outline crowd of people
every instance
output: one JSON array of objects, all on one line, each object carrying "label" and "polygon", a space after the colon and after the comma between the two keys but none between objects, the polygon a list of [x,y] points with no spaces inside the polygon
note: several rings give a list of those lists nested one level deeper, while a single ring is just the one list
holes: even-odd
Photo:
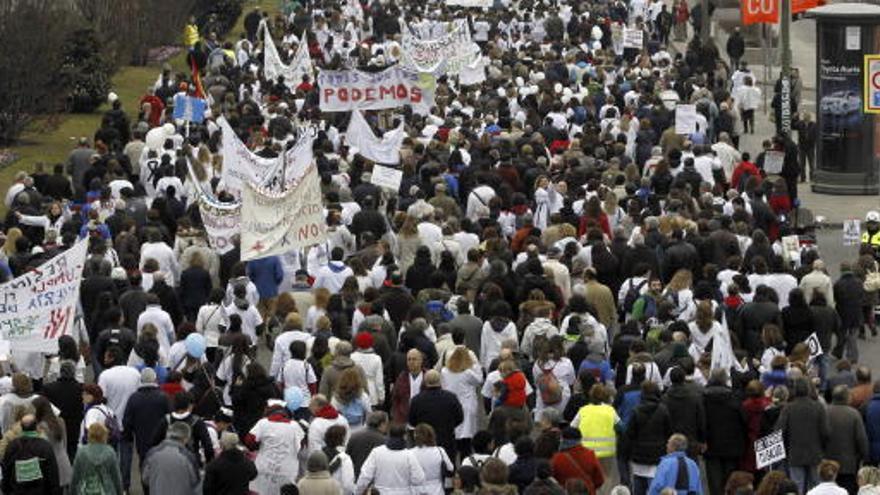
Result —
[{"label": "crowd of people", "polygon": [[[226,40],[192,21],[184,28],[188,59],[201,76],[165,68],[131,114],[114,94],[94,138],[82,138],[66,163],[19,173],[7,193],[0,276],[5,280],[22,275],[84,238],[89,242],[75,335],[61,336],[57,355],[14,352],[0,385],[2,491],[9,494],[346,494],[742,494],[880,494],[880,385],[859,361],[859,339],[877,336],[874,311],[880,289],[880,213],[869,213],[859,259],[840,265],[840,278],[832,281],[815,244],[786,242],[810,227],[799,223],[798,180],[813,163],[809,115],[796,119],[800,144],[784,133],[766,136],[761,150],[745,149],[740,136],[754,134],[761,89],[745,63],[738,31],[722,57],[712,41],[699,41],[701,8],[683,0],[495,1],[491,8],[463,8],[408,1],[340,2],[313,0],[274,17],[257,9],[247,13],[239,40]],[[401,33],[442,33],[453,19],[465,19],[488,64],[483,82],[462,86],[454,74],[437,78],[431,112],[422,116],[408,107],[364,114],[378,134],[402,121],[407,135],[399,151],[402,183],[396,192],[371,183],[372,162],[345,144],[349,113],[321,113],[314,74],[297,81],[267,80],[262,71],[265,29],[272,30],[283,62],[290,62],[302,42],[317,69],[378,71],[402,61]],[[304,249],[242,263],[238,237],[231,250],[210,244],[198,205],[201,194],[223,204],[237,201],[222,181],[221,115],[255,154],[272,159],[294,144],[305,123],[318,127],[314,150],[326,214],[327,240]],[[209,103],[204,124],[192,124],[173,119],[174,96],[202,93]],[[765,466],[756,459],[755,441],[780,432],[786,455]],[[696,105],[694,132],[679,133],[674,122],[677,104]],[[624,43],[624,29],[643,31],[642,47]],[[781,170],[764,170],[769,152],[784,156]]]}]

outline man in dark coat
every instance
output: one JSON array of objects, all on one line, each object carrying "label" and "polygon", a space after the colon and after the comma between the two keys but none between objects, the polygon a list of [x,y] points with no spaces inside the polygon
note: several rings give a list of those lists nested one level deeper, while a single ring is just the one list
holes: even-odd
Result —
[{"label": "man in dark coat", "polygon": [[[635,409],[627,425],[626,436],[626,456],[632,463],[644,466],[656,466],[659,462],[661,457],[666,454],[666,441],[673,432],[671,418],[668,408],[660,401],[660,392],[657,384],[651,381],[643,381],[641,389],[641,402]],[[646,493],[652,478],[633,475],[633,493]]]},{"label": "man in dark coat", "polygon": [[373,411],[367,418],[367,427],[359,430],[352,433],[346,448],[346,451],[352,460],[355,474],[355,477],[359,476],[361,467],[372,450],[377,446],[384,445],[387,439],[387,433],[389,425],[389,421],[388,414],[383,411]]},{"label": "man in dark coat", "polygon": [[437,438],[437,444],[445,449],[450,458],[456,458],[456,450],[455,429],[464,419],[463,410],[457,396],[451,392],[442,389],[440,373],[435,370],[430,370],[424,374],[424,380],[422,391],[411,400],[408,417],[410,425],[414,427],[421,423],[425,423],[433,427]]},{"label": "man in dark coat", "polygon": [[744,412],[741,407],[741,400],[734,395],[733,391],[727,384],[729,375],[725,369],[714,369],[703,395],[706,418],[710,418],[706,423],[706,440],[707,446],[705,454],[709,493],[723,493],[723,489],[729,474],[735,470],[745,450],[746,428]]},{"label": "man in dark coat", "polygon": [[65,423],[67,438],[67,450],[70,459],[74,459],[80,440],[80,428],[84,413],[82,397],[82,384],[76,380],[76,364],[72,361],[63,361],[60,366],[59,379],[43,386],[42,393],[60,411],[59,415]]},{"label": "man in dark coat", "polygon": [[864,338],[863,314],[861,308],[864,297],[864,288],[863,283],[853,272],[849,262],[843,261],[840,266],[841,276],[833,286],[834,298],[837,310],[841,319],[841,324],[845,338],[845,345],[846,357],[852,362],[858,362],[858,348],[856,336]]},{"label": "man in dark coat", "polygon": [[730,67],[735,71],[739,66],[739,62],[743,55],[745,50],[745,41],[740,31],[740,27],[735,27],[733,32],[728,39],[726,48],[730,61]]},{"label": "man in dark coat", "polygon": [[138,456],[141,461],[145,458],[156,437],[156,432],[166,415],[171,412],[167,396],[158,388],[156,373],[152,368],[146,368],[141,371],[141,386],[129,399],[122,422],[126,442],[134,441]]},{"label": "man in dark coat", "polygon": [[52,445],[37,432],[37,421],[33,414],[28,414],[21,419],[22,434],[9,443],[2,460],[2,492],[8,494],[60,494],[59,474]]},{"label": "man in dark coat", "polygon": [[684,232],[678,228],[672,231],[672,243],[665,249],[665,263],[663,269],[663,275],[664,283],[668,283],[677,270],[681,269],[686,269],[695,274],[699,263],[699,256],[695,247],[684,240]]},{"label": "man in dark coat", "polygon": [[676,366],[670,370],[669,374],[671,385],[663,397],[663,402],[669,410],[674,432],[683,434],[688,438],[689,454],[696,459],[699,452],[699,446],[705,442],[706,418],[702,395],[699,387],[695,384],[687,382],[685,372],[681,367]]},{"label": "man in dark coat", "polygon": [[867,460],[869,453],[868,439],[862,416],[858,410],[849,405],[849,388],[845,385],[837,385],[832,392],[832,404],[828,406],[827,411],[829,422],[829,429],[836,433],[830,436],[825,452],[825,457],[840,463],[840,470],[836,480],[839,486],[846,489],[851,493],[858,492],[858,487],[856,475],[862,461]]},{"label": "man in dark coat", "polygon": [[793,380],[791,388],[792,392],[792,400],[783,408],[775,428],[781,430],[784,439],[790,477],[798,486],[800,493],[805,493],[819,482],[816,478],[816,467],[823,458],[829,441],[830,429],[825,407],[817,400],[813,399],[810,394],[810,385],[806,378],[801,377]]},{"label": "man in dark coat", "polygon": [[257,471],[253,462],[247,458],[242,450],[238,448],[238,436],[231,432],[224,432],[220,439],[220,443],[222,451],[218,456],[206,466],[203,484],[203,493],[230,495],[249,494],[249,484],[257,475]]}]

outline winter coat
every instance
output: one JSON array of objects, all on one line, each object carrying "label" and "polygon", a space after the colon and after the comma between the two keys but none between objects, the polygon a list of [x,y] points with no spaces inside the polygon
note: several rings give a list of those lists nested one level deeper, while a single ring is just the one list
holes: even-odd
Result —
[{"label": "winter coat", "polygon": [[192,495],[198,487],[200,480],[198,465],[194,454],[176,440],[166,440],[150,450],[142,465],[142,478],[149,487],[151,493],[167,495]]},{"label": "winter coat", "polygon": [[269,257],[249,261],[247,265],[247,274],[250,279],[256,286],[261,299],[269,299],[278,296],[278,288],[284,277],[283,267],[278,256],[271,256]]},{"label": "winter coat", "polygon": [[204,269],[199,267],[190,267],[182,272],[179,291],[181,305],[186,311],[195,312],[208,301],[212,287],[210,274]]},{"label": "winter coat", "polygon": [[122,494],[123,488],[119,464],[115,450],[107,444],[97,444],[91,443],[80,447],[73,465],[73,476],[70,486],[70,493],[74,494],[87,493]]},{"label": "winter coat", "polygon": [[80,426],[83,419],[82,384],[72,378],[61,377],[56,381],[43,386],[42,394],[60,411],[59,416],[64,420],[67,438],[67,445],[68,455],[72,460],[75,456],[79,442]]},{"label": "winter coat", "polygon": [[422,391],[411,400],[408,416],[408,423],[413,427],[421,423],[427,423],[433,427],[437,436],[436,441],[437,445],[443,447],[450,456],[454,458],[455,448],[455,428],[464,421],[464,416],[462,407],[457,396],[451,392],[438,388],[427,388],[423,387]]},{"label": "winter coat", "polygon": [[743,455],[747,430],[744,416],[740,402],[728,386],[707,386],[703,393],[707,430],[706,435],[707,449],[704,456],[711,458],[720,458],[737,460]]},{"label": "winter coat", "polygon": [[269,399],[276,398],[278,394],[272,379],[268,377],[253,378],[248,376],[241,385],[232,384],[231,395],[234,414],[234,424],[237,432],[249,432],[257,422],[263,417],[266,404]]},{"label": "winter coat", "polygon": [[144,458],[153,444],[155,433],[165,417],[171,411],[167,396],[156,386],[141,386],[129,399],[122,422],[124,436],[127,441],[135,440],[135,446],[140,459]]},{"label": "winter coat", "polygon": [[796,397],[784,407],[776,424],[777,429],[782,429],[789,466],[816,466],[823,458],[824,450],[828,442],[830,432],[828,420],[825,409],[821,403],[808,397]]},{"label": "winter coat", "polygon": [[603,472],[595,453],[582,445],[577,445],[572,448],[558,452],[553,456],[550,462],[554,478],[564,487],[568,479],[582,479],[587,485],[590,493],[596,493],[605,481]]},{"label": "winter coat", "polygon": [[864,420],[869,443],[869,457],[868,462],[875,464],[880,461],[880,394],[875,394],[864,406]]},{"label": "winter coat", "polygon": [[841,319],[842,325],[844,329],[860,328],[863,323],[862,303],[864,296],[863,282],[851,272],[844,272],[841,277],[834,285],[834,298],[836,302],[836,307]]},{"label": "winter coat", "polygon": [[[11,441],[6,449],[2,459],[2,490],[4,494],[16,495],[61,494],[55,456],[52,447],[48,441],[40,437],[34,432],[29,432]],[[41,475],[38,479],[18,481],[17,476],[19,463],[27,463],[36,462],[39,466],[33,466],[34,470],[38,469]]]},{"label": "winter coat", "polygon": [[221,495],[248,495],[249,491],[249,484],[257,475],[257,471],[253,462],[247,458],[241,450],[232,449],[223,452],[206,466],[203,484],[203,493]]},{"label": "winter coat", "polygon": [[663,402],[669,410],[673,431],[687,436],[689,441],[701,443],[705,442],[706,426],[706,417],[703,398],[698,388],[691,384],[672,384],[663,397]]},{"label": "winter coat", "polygon": [[837,461],[840,465],[840,473],[844,474],[855,475],[863,459],[868,458],[868,439],[862,417],[856,409],[846,405],[830,405],[827,409],[830,430],[835,434],[830,436],[825,451],[825,457]]},{"label": "winter coat", "polygon": [[363,370],[358,366],[354,362],[349,356],[336,356],[328,367],[323,370],[320,381],[318,391],[326,397],[331,398],[335,392],[339,379],[344,371],[353,367],[358,370],[359,374],[361,375],[362,383],[367,384],[367,378]]},{"label": "winter coat", "polygon": [[665,453],[667,440],[673,432],[670,414],[668,409],[660,400],[659,396],[643,396],[641,402],[635,409],[627,427],[626,436],[626,445],[630,461],[640,464],[653,465],[658,464],[660,459]]},{"label": "winter coat", "polygon": [[332,477],[328,471],[320,471],[318,472],[310,472],[300,479],[297,485],[300,493],[312,495],[343,495],[342,489],[338,482]]}]

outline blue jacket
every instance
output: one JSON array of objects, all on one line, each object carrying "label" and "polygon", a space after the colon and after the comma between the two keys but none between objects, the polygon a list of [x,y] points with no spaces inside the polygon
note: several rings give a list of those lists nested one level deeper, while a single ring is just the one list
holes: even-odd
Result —
[{"label": "blue jacket", "polygon": [[679,495],[702,495],[702,487],[700,479],[700,471],[698,465],[691,459],[685,456],[685,452],[675,452],[663,456],[658,464],[655,476],[652,481],[648,491],[648,495],[659,495],[664,488],[675,488],[679,470],[679,459],[684,457],[687,468],[688,474],[688,490],[676,490]]},{"label": "blue jacket", "polygon": [[866,404],[864,410],[865,423],[866,431],[869,443],[869,462],[873,464],[880,461],[880,394],[875,394]]},{"label": "blue jacket", "polygon": [[284,277],[283,267],[278,256],[271,256],[269,257],[248,261],[247,266],[247,274],[250,279],[255,285],[261,299],[275,298],[278,294],[278,288]]}]

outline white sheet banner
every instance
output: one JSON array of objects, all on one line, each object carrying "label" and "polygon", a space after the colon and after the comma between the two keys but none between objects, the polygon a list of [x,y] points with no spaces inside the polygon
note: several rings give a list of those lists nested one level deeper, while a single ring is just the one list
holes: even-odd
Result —
[{"label": "white sheet banner", "polygon": [[308,51],[306,34],[304,31],[296,52],[289,65],[283,63],[275,45],[268,27],[264,22],[262,27],[264,34],[264,65],[263,70],[265,78],[274,82],[279,75],[284,77],[285,86],[293,90],[302,83],[302,76],[307,75],[312,76],[314,71]]},{"label": "white sheet banner", "polygon": [[310,131],[301,133],[298,142],[282,156],[273,158],[264,158],[252,153],[238,137],[225,118],[220,117],[217,121],[222,133],[221,153],[223,157],[223,166],[221,174],[221,180],[224,189],[231,193],[235,198],[240,198],[244,183],[248,183],[259,186],[266,185],[287,161],[287,177],[289,182],[291,172],[299,167],[302,171],[312,160],[312,146],[316,133]]},{"label": "white sheet banner", "polygon": [[459,19],[450,24],[450,30],[445,36],[434,39],[422,39],[407,31],[403,32],[402,47],[404,65],[411,67],[421,72],[431,73],[435,75],[441,75],[445,73],[458,75],[466,65],[471,65],[479,53],[479,47],[473,42],[467,20]]},{"label": "white sheet banner", "polygon": [[383,187],[395,192],[399,191],[403,174],[401,170],[396,169],[379,165],[375,165],[372,170],[371,179],[371,183],[378,186]]},{"label": "white sheet banner", "polygon": [[54,257],[34,270],[1,285],[2,303],[0,303],[0,338],[10,341],[13,351],[20,351],[54,353],[58,350],[57,340],[61,335],[71,334],[78,302],[83,270],[87,253],[88,239],[82,239],[68,250]]},{"label": "white sheet banner", "polygon": [[292,250],[321,243],[326,240],[326,226],[319,179],[316,166],[312,164],[305,171],[300,180],[280,195],[264,189],[257,189],[248,184],[244,187],[242,199],[241,241],[241,260],[245,261],[283,254]]},{"label": "white sheet banner", "polygon": [[486,74],[486,69],[488,65],[488,60],[480,54],[472,64],[463,67],[459,74],[459,84],[462,86],[467,86],[481,84],[487,79]]},{"label": "white sheet banner", "polygon": [[385,133],[382,138],[377,138],[360,111],[356,110],[352,112],[351,120],[345,135],[346,142],[349,146],[357,148],[357,153],[368,159],[378,163],[391,164],[398,164],[400,160],[399,152],[405,135],[403,122],[396,128]]},{"label": "white sheet banner", "polygon": [[445,2],[447,6],[456,6],[470,8],[490,8],[492,5],[492,0],[446,0]]},{"label": "white sheet banner", "polygon": [[355,110],[379,110],[411,105],[414,111],[424,114],[433,106],[433,96],[434,78],[429,74],[423,74],[398,66],[392,66],[380,72],[370,73],[357,70],[329,71],[320,71],[318,78],[320,97],[320,110],[324,112],[343,112]]},{"label": "white sheet banner", "polygon": [[234,248],[232,240],[234,236],[240,233],[241,208],[240,204],[219,203],[201,192],[198,197],[199,212],[211,247],[219,254],[225,254]]}]

